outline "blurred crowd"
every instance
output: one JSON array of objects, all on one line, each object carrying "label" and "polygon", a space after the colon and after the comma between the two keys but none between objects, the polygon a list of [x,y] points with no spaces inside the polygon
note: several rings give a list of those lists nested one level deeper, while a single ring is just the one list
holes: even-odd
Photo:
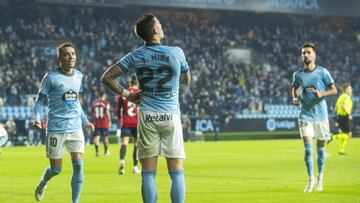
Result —
[{"label": "blurred crowd", "polygon": [[[338,86],[347,82],[352,82],[355,95],[360,93],[360,21],[356,18],[298,16],[283,14],[261,14],[240,12],[165,10],[163,9],[157,12],[165,32],[164,44],[180,46],[185,52],[194,79],[190,88],[181,90],[180,100],[182,113],[191,116],[205,115],[219,117],[221,121],[237,114],[258,113],[266,112],[266,106],[270,104],[291,104],[291,87],[292,73],[301,67],[300,48],[303,43],[310,41],[317,44],[318,64],[329,69]],[[144,43],[133,34],[133,23],[143,11],[139,9],[135,10],[103,8],[69,7],[55,7],[31,3],[22,5],[13,4],[1,9],[0,18],[0,96],[5,98],[6,105],[31,105],[32,101],[25,100],[25,95],[36,94],[42,78],[46,72],[57,67],[54,49],[58,43],[71,40],[77,47],[77,66],[84,74],[84,91],[82,98],[86,112],[90,111],[91,101],[97,97],[98,93],[105,90],[100,81],[100,77],[107,67],[127,53]],[[250,49],[252,53],[252,63],[231,63],[225,53],[230,48]],[[123,79],[121,83],[126,86],[127,81]],[[49,45],[52,49],[50,51],[46,49]]]}]

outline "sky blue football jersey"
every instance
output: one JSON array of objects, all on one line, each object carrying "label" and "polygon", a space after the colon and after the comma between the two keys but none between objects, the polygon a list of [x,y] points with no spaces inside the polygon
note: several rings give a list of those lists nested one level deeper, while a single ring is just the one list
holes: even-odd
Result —
[{"label": "sky blue football jersey", "polygon": [[311,93],[311,88],[314,88],[321,92],[326,91],[328,86],[334,84],[334,81],[330,74],[326,68],[317,65],[313,71],[307,72],[302,69],[294,72],[293,77],[292,86],[296,88],[300,88],[300,93],[299,98],[301,102],[299,116],[299,120],[312,121],[319,121],[323,120],[328,119],[328,114],[327,105],[326,101],[324,97],[320,98],[316,98],[312,92]]},{"label": "sky blue football jersey", "polygon": [[82,80],[83,76],[81,72],[75,69],[73,75],[66,75],[59,70],[61,69],[56,69],[58,70],[51,71],[46,74],[42,80],[41,85],[39,90],[39,94],[47,95],[48,101],[47,124],[47,128],[48,132],[64,133],[67,132],[74,132],[82,129],[82,123],[81,116],[83,112],[82,108],[79,101],[79,93],[82,92]]},{"label": "sky blue football jersey", "polygon": [[179,82],[181,73],[187,72],[189,69],[183,50],[179,47],[167,46],[159,44],[154,44],[152,45],[145,45],[129,53],[122,58],[117,63],[123,70],[126,73],[136,73],[138,80],[142,98],[139,107],[141,110],[148,111],[180,114],[179,101],[178,102],[179,86]]}]

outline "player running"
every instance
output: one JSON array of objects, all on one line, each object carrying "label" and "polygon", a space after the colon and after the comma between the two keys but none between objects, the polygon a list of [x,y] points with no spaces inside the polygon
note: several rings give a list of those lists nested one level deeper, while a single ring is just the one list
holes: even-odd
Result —
[{"label": "player running", "polygon": [[[324,68],[315,64],[316,54],[315,45],[311,43],[307,43],[302,46],[301,54],[304,67],[293,74],[292,88],[293,104],[300,105],[299,120],[299,125],[300,135],[303,139],[305,156],[304,158],[309,178],[308,184],[307,184],[303,192],[312,192],[314,186],[318,192],[323,190],[323,174],[325,166],[325,142],[330,139],[328,112],[325,97],[328,96],[337,94],[337,90],[333,79],[327,69]],[[318,171],[317,178],[315,181],[314,172],[312,146],[312,140],[314,137],[317,141],[317,161]]]},{"label": "player running", "polygon": [[88,121],[79,101],[79,93],[82,92],[82,80],[83,76],[81,72],[75,69],[76,57],[75,46],[70,43],[64,43],[57,47],[57,60],[61,66],[55,70],[49,72],[43,77],[36,101],[34,107],[34,116],[35,120],[33,124],[35,128],[42,129],[41,121],[43,116],[41,114],[46,103],[48,103],[46,141],[46,155],[50,162],[50,167],[46,168],[35,191],[35,197],[37,201],[42,200],[49,180],[60,173],[62,169],[62,157],[65,146],[70,155],[72,160],[73,172],[71,181],[72,191],[72,203],[78,203],[84,179],[83,170],[83,160],[82,155],[84,152],[84,135],[82,129],[82,124],[90,131],[94,130],[93,124]]}]

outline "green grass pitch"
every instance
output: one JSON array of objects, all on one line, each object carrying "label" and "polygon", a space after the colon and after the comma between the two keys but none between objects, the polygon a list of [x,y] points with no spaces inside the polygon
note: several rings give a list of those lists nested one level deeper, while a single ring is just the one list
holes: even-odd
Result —
[{"label": "green grass pitch", "polygon": [[[303,156],[303,148],[301,139],[281,140],[231,141],[186,143],[187,158],[185,162],[186,186],[186,203],[192,203],[271,202],[278,203],[285,202],[295,203],[312,202],[316,203],[323,202],[329,203],[336,202],[347,203],[360,202],[360,138],[350,140],[347,149],[348,155],[344,156],[337,155],[338,142],[333,142],[327,148],[327,152],[331,155],[327,158],[324,179],[324,191],[320,193],[316,192],[306,194],[302,193],[307,180]],[[85,180],[80,202],[85,203],[136,203],[141,202],[140,184],[140,175],[131,173],[132,159],[132,145],[128,146],[126,174],[122,176],[117,174],[119,145],[113,144],[110,146],[111,156],[107,157],[103,156],[95,157],[93,146],[87,146],[85,156]],[[34,198],[34,189],[44,168],[48,165],[44,147],[17,147],[13,148],[3,148],[4,154],[0,155],[0,203],[27,203],[36,202]],[[70,182],[72,169],[68,153],[64,153],[63,168],[62,173],[49,182],[46,194],[42,202],[47,203],[62,203],[71,202],[71,193]],[[170,181],[164,159],[160,158],[156,179],[158,190],[158,203],[170,203],[169,194]],[[104,147],[100,147],[101,153]]]}]

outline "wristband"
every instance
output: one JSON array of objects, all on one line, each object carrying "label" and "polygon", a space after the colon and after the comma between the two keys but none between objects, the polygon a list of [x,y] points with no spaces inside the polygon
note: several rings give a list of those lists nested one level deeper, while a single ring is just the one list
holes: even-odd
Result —
[{"label": "wristband", "polygon": [[128,90],[124,89],[123,90],[123,91],[121,95],[122,96],[126,98],[130,95],[130,92]]}]

